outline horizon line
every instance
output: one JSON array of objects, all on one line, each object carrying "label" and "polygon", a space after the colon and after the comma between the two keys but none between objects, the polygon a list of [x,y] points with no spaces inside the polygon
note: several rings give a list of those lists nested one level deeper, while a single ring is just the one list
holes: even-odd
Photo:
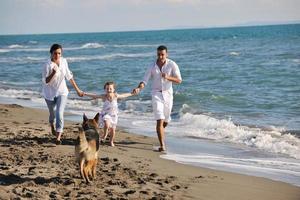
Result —
[{"label": "horizon line", "polygon": [[177,30],[204,29],[225,28],[232,28],[245,27],[266,26],[270,26],[291,25],[296,25],[300,24],[300,21],[296,20],[292,21],[282,22],[275,23],[277,22],[265,22],[267,23],[262,22],[255,24],[256,23],[250,24],[253,22],[249,22],[242,24],[236,24],[225,26],[178,26],[166,28],[148,29],[125,30],[113,31],[101,31],[81,32],[67,32],[47,33],[23,33],[19,34],[13,33],[4,34],[0,34],[0,36],[12,36],[33,35],[48,35],[69,34],[83,34],[104,33],[108,33],[129,32],[145,32],[150,31],[148,32],[155,31],[160,31]]}]

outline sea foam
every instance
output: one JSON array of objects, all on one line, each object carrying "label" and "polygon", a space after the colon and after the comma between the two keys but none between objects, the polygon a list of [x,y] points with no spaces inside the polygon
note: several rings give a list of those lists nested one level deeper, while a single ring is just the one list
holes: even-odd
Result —
[{"label": "sea foam", "polygon": [[234,124],[230,119],[217,119],[211,116],[203,114],[196,114],[186,113],[182,114],[179,120],[175,122],[176,130],[172,130],[172,135],[176,136],[185,137],[202,138],[211,139],[222,142],[231,142],[246,145],[250,147],[258,148],[264,150],[268,152],[284,154],[288,155],[297,159],[300,159],[300,139],[290,134],[283,134],[277,130],[264,130],[260,128],[255,128],[244,126]]},{"label": "sea foam", "polygon": [[118,53],[114,53],[112,54],[101,55],[91,56],[86,56],[70,57],[66,58],[69,60],[67,61],[74,62],[88,61],[92,60],[108,60],[118,58],[129,58],[144,57],[148,57],[152,56],[152,53],[138,53],[134,54]]}]

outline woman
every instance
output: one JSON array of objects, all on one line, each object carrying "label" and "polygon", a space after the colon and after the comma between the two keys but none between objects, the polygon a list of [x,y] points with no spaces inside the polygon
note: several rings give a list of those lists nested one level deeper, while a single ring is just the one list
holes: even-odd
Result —
[{"label": "woman", "polygon": [[[58,44],[53,44],[50,49],[51,57],[43,67],[42,75],[42,79],[43,85],[42,92],[48,107],[50,116],[49,117],[49,121],[51,128],[52,134],[56,135],[56,144],[61,144],[61,136],[63,132],[64,122],[64,110],[66,105],[67,97],[69,92],[66,83],[66,79],[70,82],[76,91],[79,96],[83,96],[83,92],[79,89],[74,79],[72,73],[69,69],[68,64],[66,59],[62,57],[62,46]],[[56,125],[54,128],[54,121],[56,118]],[[56,111],[54,110],[56,106]]]}]

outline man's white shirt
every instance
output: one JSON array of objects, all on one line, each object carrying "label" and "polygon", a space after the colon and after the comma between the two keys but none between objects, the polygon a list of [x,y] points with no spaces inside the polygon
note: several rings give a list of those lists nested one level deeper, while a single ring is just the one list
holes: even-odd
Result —
[{"label": "man's white shirt", "polygon": [[166,73],[166,75],[174,77],[176,77],[181,80],[182,80],[179,68],[177,64],[173,61],[171,59],[167,59],[166,62],[161,69],[157,66],[156,61],[148,68],[144,76],[143,81],[143,82],[146,86],[150,78],[152,78],[152,95],[156,93],[157,92],[161,92],[165,93],[166,92],[170,94],[173,94],[172,81],[170,81],[162,77],[162,73]]}]

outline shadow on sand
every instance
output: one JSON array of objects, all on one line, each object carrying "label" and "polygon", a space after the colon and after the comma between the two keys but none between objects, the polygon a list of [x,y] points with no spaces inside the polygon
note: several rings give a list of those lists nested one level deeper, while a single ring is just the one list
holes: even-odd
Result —
[{"label": "shadow on sand", "polygon": [[11,185],[16,184],[20,184],[33,181],[35,184],[40,185],[47,185],[50,183],[67,185],[72,184],[74,183],[73,179],[69,178],[65,178],[55,177],[50,178],[40,177],[40,176],[35,178],[23,177],[13,174],[6,175],[4,174],[0,174],[0,185],[8,186]]},{"label": "shadow on sand", "polygon": [[[32,145],[33,143],[42,144],[55,144],[55,139],[50,137],[38,137],[36,136],[32,137],[24,136],[26,137],[19,138],[1,139],[0,140],[0,144],[1,142],[4,146],[7,145]],[[68,138],[64,138],[66,139],[62,139],[62,145],[74,145],[76,144],[76,140],[74,139]]]}]

